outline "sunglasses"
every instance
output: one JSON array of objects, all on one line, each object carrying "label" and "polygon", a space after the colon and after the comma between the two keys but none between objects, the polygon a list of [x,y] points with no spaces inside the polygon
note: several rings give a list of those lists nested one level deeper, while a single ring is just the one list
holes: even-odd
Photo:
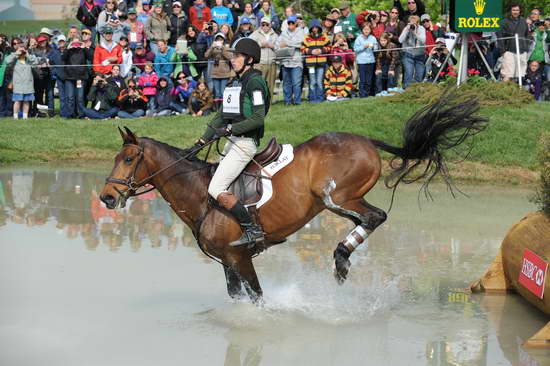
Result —
[{"label": "sunglasses", "polygon": [[[268,26],[271,24],[267,23],[262,23],[261,26]],[[290,21],[289,23],[291,23]]]},{"label": "sunglasses", "polygon": [[179,77],[178,80],[186,80],[186,77]]}]

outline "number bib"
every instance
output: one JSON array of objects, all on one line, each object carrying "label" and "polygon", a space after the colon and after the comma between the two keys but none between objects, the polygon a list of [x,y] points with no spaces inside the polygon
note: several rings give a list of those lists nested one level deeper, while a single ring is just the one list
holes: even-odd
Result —
[{"label": "number bib", "polygon": [[240,85],[236,87],[226,87],[224,91],[223,98],[223,114],[233,115],[237,116],[242,114],[241,109],[240,97],[242,88]]}]

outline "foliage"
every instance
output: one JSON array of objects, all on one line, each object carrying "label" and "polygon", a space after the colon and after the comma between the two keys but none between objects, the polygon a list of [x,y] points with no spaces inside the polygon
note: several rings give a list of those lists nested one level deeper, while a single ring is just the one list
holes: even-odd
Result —
[{"label": "foliage", "polygon": [[547,132],[542,134],[539,142],[538,157],[539,164],[538,169],[540,173],[540,182],[533,200],[546,215],[550,216],[550,133]]},{"label": "foliage", "polygon": [[534,0],[504,0],[503,7],[504,13],[508,15],[509,4],[516,3],[520,4],[522,11],[522,16],[527,17],[529,16],[530,12],[533,8],[537,8],[541,9],[543,14],[547,16],[550,14],[550,2],[546,1]]},{"label": "foliage", "polygon": [[[474,76],[467,79],[466,83],[461,85],[459,92],[465,97],[475,97],[481,105],[490,106],[502,105],[519,108],[531,103],[534,101],[533,96],[523,89],[520,89],[517,84],[510,82],[492,82],[478,76]],[[440,84],[426,83],[412,84],[404,93],[388,98],[387,101],[393,103],[420,103],[427,104],[432,102],[438,98],[447,87],[456,85],[456,77],[446,77]]]}]

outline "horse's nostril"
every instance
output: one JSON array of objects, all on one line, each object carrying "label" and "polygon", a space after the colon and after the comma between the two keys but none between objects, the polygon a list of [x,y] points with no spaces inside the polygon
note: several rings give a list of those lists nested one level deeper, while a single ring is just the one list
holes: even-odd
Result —
[{"label": "horse's nostril", "polygon": [[108,206],[113,206],[116,200],[115,199],[112,195],[103,195],[101,196],[100,197],[101,201],[105,203]]}]

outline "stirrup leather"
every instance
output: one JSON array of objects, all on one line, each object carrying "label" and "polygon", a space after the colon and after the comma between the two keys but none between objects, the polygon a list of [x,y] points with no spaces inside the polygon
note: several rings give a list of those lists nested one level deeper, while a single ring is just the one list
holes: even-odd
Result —
[{"label": "stirrup leather", "polygon": [[249,247],[253,247],[256,244],[264,241],[264,233],[258,225],[254,224],[248,224],[244,223],[240,225],[243,230],[243,233],[240,239],[239,239],[228,244],[231,246],[237,247],[235,246],[249,245]]}]

